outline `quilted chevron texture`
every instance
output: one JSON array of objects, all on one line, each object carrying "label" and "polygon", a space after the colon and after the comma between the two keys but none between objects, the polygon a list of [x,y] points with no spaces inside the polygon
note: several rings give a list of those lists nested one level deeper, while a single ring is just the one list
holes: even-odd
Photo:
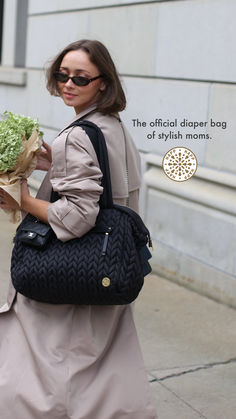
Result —
[{"label": "quilted chevron texture", "polygon": [[120,305],[130,303],[138,296],[144,281],[142,264],[139,251],[148,241],[147,230],[141,219],[137,222],[137,214],[130,210],[122,211],[122,207],[104,209],[100,211],[95,228],[83,237],[65,242],[61,242],[54,234],[46,246],[40,249],[22,243],[16,235],[14,248],[12,254],[11,273],[13,285],[18,292],[28,297],[42,302],[58,304],[84,304],[99,305],[116,304]]}]

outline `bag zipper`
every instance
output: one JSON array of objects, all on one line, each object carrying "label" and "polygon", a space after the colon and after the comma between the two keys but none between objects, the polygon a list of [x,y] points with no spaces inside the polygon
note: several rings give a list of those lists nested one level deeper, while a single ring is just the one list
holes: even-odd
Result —
[{"label": "bag zipper", "polygon": [[106,255],[106,253],[108,242],[110,232],[111,234],[112,229],[111,227],[106,228],[109,230],[105,232],[105,235],[103,244],[102,253],[101,252],[102,256],[104,256]]}]

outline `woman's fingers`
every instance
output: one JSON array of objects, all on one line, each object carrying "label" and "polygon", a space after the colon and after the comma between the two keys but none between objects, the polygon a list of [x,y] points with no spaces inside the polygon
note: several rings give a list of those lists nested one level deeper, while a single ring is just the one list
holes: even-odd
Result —
[{"label": "woman's fingers", "polygon": [[11,210],[12,208],[8,205],[3,202],[0,201],[0,208],[4,210]]},{"label": "woman's fingers", "polygon": [[2,200],[5,194],[5,192],[1,187],[0,189],[0,202]]},{"label": "woman's fingers", "polygon": [[46,150],[42,152],[44,153],[43,155],[48,158],[48,159],[51,163],[51,146],[48,144],[44,142],[44,141],[43,139],[42,145],[45,149]]},{"label": "woman's fingers", "polygon": [[51,163],[47,157],[48,156],[42,156],[42,153],[38,158],[36,168],[37,170],[48,171],[50,169]]},{"label": "woman's fingers", "polygon": [[43,140],[42,139],[42,144],[45,149],[49,151],[51,151],[51,146],[48,144]]},{"label": "woman's fingers", "polygon": [[0,208],[5,209],[19,209],[19,205],[15,199],[9,194],[4,190],[1,187],[0,190]]},{"label": "woman's fingers", "polygon": [[42,140],[42,147],[45,149],[41,149],[41,151],[38,157],[37,161],[36,170],[40,170],[47,171],[50,169],[52,158],[51,150],[51,146],[44,142],[44,140]]}]

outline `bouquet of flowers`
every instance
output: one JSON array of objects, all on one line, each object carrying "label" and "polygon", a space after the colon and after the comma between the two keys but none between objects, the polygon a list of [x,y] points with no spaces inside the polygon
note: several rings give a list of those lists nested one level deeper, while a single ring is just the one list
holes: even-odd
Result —
[{"label": "bouquet of flowers", "polygon": [[[20,184],[21,178],[28,178],[36,167],[37,161],[37,157],[40,153],[42,144],[41,139],[44,133],[39,130],[39,124],[37,119],[32,119],[32,118],[6,111],[3,115],[3,119],[0,122],[0,187],[13,197],[20,205],[21,201],[21,189]],[[20,221],[20,211],[13,211],[9,210],[12,216],[11,218],[14,223]]]}]

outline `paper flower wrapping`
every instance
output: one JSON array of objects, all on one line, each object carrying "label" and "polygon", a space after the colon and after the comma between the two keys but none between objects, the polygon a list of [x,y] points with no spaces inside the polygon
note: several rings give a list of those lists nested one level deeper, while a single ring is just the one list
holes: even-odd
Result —
[{"label": "paper flower wrapping", "polygon": [[[29,117],[5,111],[3,116],[5,117],[0,122],[0,187],[12,196],[21,205],[21,189],[20,184],[21,178],[28,178],[36,167],[37,161],[37,157],[40,153],[42,143],[40,139],[44,134],[39,130],[39,124],[37,119],[35,120]],[[11,221],[15,222],[19,222],[21,218],[20,210],[7,210],[5,211],[11,214]]]}]

